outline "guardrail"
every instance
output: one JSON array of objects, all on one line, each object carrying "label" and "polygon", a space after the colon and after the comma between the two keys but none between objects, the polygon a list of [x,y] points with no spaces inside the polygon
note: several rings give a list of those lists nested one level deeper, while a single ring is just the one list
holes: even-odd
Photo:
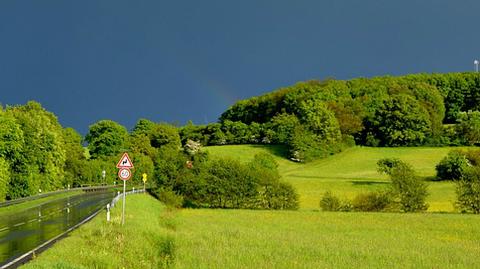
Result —
[{"label": "guardrail", "polygon": [[0,208],[21,203],[23,202],[36,200],[42,198],[51,196],[57,194],[68,192],[83,190],[83,191],[108,189],[118,187],[117,185],[105,185],[103,186],[96,186],[80,187],[61,190],[54,191],[35,195],[30,196],[13,200],[6,201],[0,203]]}]

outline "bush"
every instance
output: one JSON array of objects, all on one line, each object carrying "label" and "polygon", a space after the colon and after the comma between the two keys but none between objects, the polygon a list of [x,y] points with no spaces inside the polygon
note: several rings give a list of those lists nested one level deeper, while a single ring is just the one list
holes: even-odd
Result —
[{"label": "bush", "polygon": [[475,167],[467,170],[463,175],[461,180],[457,182],[456,191],[457,198],[456,205],[460,212],[465,213],[470,212],[468,213],[480,214],[480,168]]},{"label": "bush", "polygon": [[456,150],[448,153],[448,155],[440,161],[440,163],[436,166],[437,176],[438,180],[459,180],[462,176],[464,172],[469,166],[469,162],[466,157],[465,153]]},{"label": "bush", "polygon": [[400,159],[396,158],[383,158],[385,159],[380,159],[377,163],[377,170],[379,173],[383,173],[389,175],[391,175],[391,172],[394,167],[396,167],[402,163],[402,162]]},{"label": "bush", "polygon": [[339,211],[341,207],[341,202],[339,198],[335,196],[329,191],[325,192],[321,200],[320,201],[320,208],[324,211]]},{"label": "bush", "polygon": [[320,201],[320,208],[324,211],[338,211],[347,212],[352,211],[353,207],[351,201],[347,199],[342,201],[337,197],[334,195],[329,191],[325,192],[321,200]]},{"label": "bush", "polygon": [[360,194],[355,197],[352,202],[353,210],[358,211],[372,211],[376,212],[383,211],[390,205],[392,201],[390,193],[386,192],[370,192],[368,193]]},{"label": "bush", "polygon": [[182,207],[184,201],[182,196],[177,194],[173,191],[169,189],[161,188],[160,188],[153,190],[151,193],[160,201],[164,203],[167,207],[178,208]]}]

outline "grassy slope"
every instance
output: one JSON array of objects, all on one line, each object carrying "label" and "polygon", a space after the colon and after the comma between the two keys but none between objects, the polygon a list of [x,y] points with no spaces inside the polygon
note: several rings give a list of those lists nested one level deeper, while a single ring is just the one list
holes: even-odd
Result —
[{"label": "grassy slope", "polygon": [[[284,158],[284,153],[281,146],[241,145],[234,146],[215,146],[206,148],[212,156],[228,156],[244,161],[250,161],[257,152],[266,152],[274,154],[279,164],[279,169],[284,179],[293,184],[300,194],[301,209],[317,209],[320,198],[326,190],[330,190],[341,197],[353,198],[357,193],[384,188],[389,182],[387,177],[376,172],[376,163],[379,159],[389,157],[397,157],[413,165],[420,176],[431,179],[435,174],[435,165],[452,149],[447,147],[437,148],[381,148],[355,147],[325,159],[305,164],[294,163]],[[429,188],[430,194],[427,201],[430,205],[429,211],[453,211],[453,203],[455,199],[454,184],[450,182],[429,182]]]},{"label": "grassy slope", "polygon": [[470,215],[438,214],[351,213],[290,211],[206,210],[183,210],[180,214],[177,239],[177,268],[480,268],[478,257],[480,250],[480,216]]},{"label": "grassy slope", "polygon": [[164,208],[162,204],[148,195],[141,194],[137,195],[127,196],[126,219],[125,226],[121,227],[121,201],[112,211],[112,222],[106,223],[105,211],[85,225],[75,231],[67,238],[59,242],[52,248],[43,253],[32,262],[28,263],[24,268],[160,268],[165,267],[171,262],[175,248],[172,230],[174,226],[171,218],[172,214]]},{"label": "grassy slope", "polygon": [[120,226],[120,206],[113,210],[113,223],[106,223],[104,212],[28,264],[25,268],[223,268],[479,268],[477,255],[480,251],[480,216],[472,215],[440,214],[349,213],[290,211],[278,211],[185,209],[180,211],[168,211],[157,201],[146,195],[136,195],[127,197],[127,216],[125,228]]}]

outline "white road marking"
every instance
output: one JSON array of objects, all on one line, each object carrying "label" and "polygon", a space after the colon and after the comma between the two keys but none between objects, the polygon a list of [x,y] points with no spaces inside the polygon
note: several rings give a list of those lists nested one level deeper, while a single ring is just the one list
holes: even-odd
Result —
[{"label": "white road marking", "polygon": [[13,227],[17,227],[25,224],[25,222],[20,222],[22,223],[18,223],[14,225],[13,226]]},{"label": "white road marking", "polygon": [[3,227],[5,228],[1,228],[0,231],[1,232],[9,229],[9,227]]}]

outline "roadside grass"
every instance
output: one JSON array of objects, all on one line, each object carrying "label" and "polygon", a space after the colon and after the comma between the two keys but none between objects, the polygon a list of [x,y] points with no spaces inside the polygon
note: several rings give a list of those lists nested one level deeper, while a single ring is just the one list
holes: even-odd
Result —
[{"label": "roadside grass", "polygon": [[379,174],[376,169],[376,162],[383,158],[398,158],[411,164],[420,176],[428,181],[430,194],[427,199],[430,212],[454,212],[455,190],[454,182],[440,182],[430,181],[435,175],[435,166],[453,147],[412,147],[390,148],[352,147],[341,153],[319,160],[304,164],[292,162],[285,158],[285,148],[277,145],[228,145],[205,147],[211,156],[232,157],[246,162],[252,160],[256,153],[263,152],[272,153],[279,164],[279,170],[284,180],[291,183],[297,190],[300,196],[300,205],[302,210],[314,210],[319,208],[319,202],[324,192],[329,190],[339,197],[351,199],[359,193],[386,188],[390,183],[387,176]]},{"label": "roadside grass", "polygon": [[177,244],[176,268],[347,268],[480,268],[478,257],[480,250],[480,216],[472,215],[446,214],[360,213],[317,212],[309,211],[268,211],[187,209],[180,211],[176,240]]},{"label": "roadside grass", "polygon": [[16,212],[29,209],[48,202],[55,200],[78,195],[83,193],[83,191],[72,191],[68,192],[65,192],[33,200],[29,201],[26,201],[21,203],[3,207],[0,207],[0,217],[7,215],[13,214]]},{"label": "roadside grass", "polygon": [[176,224],[175,213],[167,209],[159,202],[149,195],[141,194],[127,196],[127,201],[125,225],[121,226],[121,218],[122,202],[118,203],[111,211],[113,221],[106,223],[106,213],[102,212],[90,222],[75,230],[66,238],[60,241],[22,268],[168,268],[173,265],[175,253],[174,234]]}]

